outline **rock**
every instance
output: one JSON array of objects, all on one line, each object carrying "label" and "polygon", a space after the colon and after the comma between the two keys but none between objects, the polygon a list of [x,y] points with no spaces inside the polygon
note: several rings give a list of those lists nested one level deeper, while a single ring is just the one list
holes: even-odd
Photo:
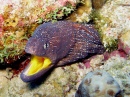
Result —
[{"label": "rock", "polygon": [[75,95],[75,97],[116,97],[118,96],[123,97],[121,93],[121,90],[119,85],[116,81],[110,74],[105,71],[98,71],[100,70],[97,71],[89,72],[82,81]]},{"label": "rock", "polygon": [[2,93],[0,90],[0,97],[33,97],[65,97],[69,97],[74,96],[76,89],[76,84],[79,84],[79,82],[85,75],[87,71],[84,65],[83,64],[80,64],[80,66],[82,65],[83,68],[79,68],[79,64],[71,64],[73,65],[63,67],[59,67],[53,70],[47,77],[45,76],[43,76],[43,78],[36,82],[32,83],[24,83],[20,78],[18,74],[18,77],[15,77],[10,80],[9,79],[6,83],[5,79],[2,79],[2,80],[5,84],[4,83],[3,87],[7,87],[8,88],[3,88]]},{"label": "rock", "polygon": [[107,0],[92,0],[92,2],[93,8],[97,9],[102,8],[102,7],[105,3]]},{"label": "rock", "polygon": [[92,4],[91,0],[84,0],[83,3],[79,4],[77,8],[67,19],[68,19],[75,22],[89,22],[91,18],[90,19],[90,15],[92,12]]},{"label": "rock", "polygon": [[8,83],[9,79],[8,81],[7,76],[8,76],[6,71],[4,70],[0,70],[0,97],[6,97],[7,95],[6,96],[7,91],[4,90],[8,90]]},{"label": "rock", "polygon": [[124,51],[126,51],[124,52],[128,55],[130,55],[130,31],[128,31],[124,33],[120,36],[118,44],[118,49],[120,49]]}]

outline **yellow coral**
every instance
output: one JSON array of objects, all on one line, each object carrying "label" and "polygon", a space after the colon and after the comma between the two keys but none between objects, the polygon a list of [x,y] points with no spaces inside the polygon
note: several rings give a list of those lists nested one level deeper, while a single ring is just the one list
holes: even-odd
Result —
[{"label": "yellow coral", "polygon": [[9,18],[5,20],[4,25],[5,26],[7,26],[16,27],[16,26],[18,23],[18,18],[16,17],[11,17],[13,18]]},{"label": "yellow coral", "polygon": [[82,3],[78,6],[77,10],[74,11],[70,16],[69,18],[68,16],[68,19],[73,21],[76,22],[89,22],[90,18],[90,16],[92,9],[92,5],[91,0],[84,0],[83,3]]}]

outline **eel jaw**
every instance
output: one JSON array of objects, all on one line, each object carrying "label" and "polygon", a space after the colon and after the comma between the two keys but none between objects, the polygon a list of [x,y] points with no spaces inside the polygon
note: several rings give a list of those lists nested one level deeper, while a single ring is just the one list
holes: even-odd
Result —
[{"label": "eel jaw", "polygon": [[32,56],[31,60],[27,67],[22,71],[20,75],[21,79],[25,82],[29,82],[34,81],[39,78],[49,70],[53,67],[51,60],[49,58],[45,57]]}]

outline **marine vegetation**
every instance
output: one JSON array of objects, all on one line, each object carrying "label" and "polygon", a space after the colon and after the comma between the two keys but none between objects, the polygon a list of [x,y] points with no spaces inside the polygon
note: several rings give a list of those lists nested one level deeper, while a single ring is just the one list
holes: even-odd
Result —
[{"label": "marine vegetation", "polygon": [[51,22],[45,23],[41,25],[35,30],[33,35],[32,36],[28,41],[25,48],[25,52],[30,54],[33,56],[30,63],[29,64],[23,71],[21,74],[21,79],[26,82],[34,81],[35,80],[43,75],[49,70],[54,67],[58,66],[62,66],[67,64],[69,63],[76,62],[77,60],[92,56],[93,55],[98,54],[102,54],[105,50],[100,40],[100,38],[97,31],[96,31],[92,25],[85,25],[72,22],[68,21],[60,21],[53,23]]},{"label": "marine vegetation", "polygon": [[[117,49],[118,44],[117,46],[118,41],[117,43],[118,39],[116,39],[111,36],[108,36],[113,32],[109,32],[109,28],[110,24],[108,24],[112,22],[111,21],[109,18],[105,17],[99,13],[101,12],[99,11],[95,10],[97,11],[93,11],[92,17],[94,21],[94,22],[96,25],[95,26],[98,30],[100,34],[101,38],[105,48],[106,48],[106,50],[110,52],[116,49]],[[107,32],[108,30],[108,34]]]}]

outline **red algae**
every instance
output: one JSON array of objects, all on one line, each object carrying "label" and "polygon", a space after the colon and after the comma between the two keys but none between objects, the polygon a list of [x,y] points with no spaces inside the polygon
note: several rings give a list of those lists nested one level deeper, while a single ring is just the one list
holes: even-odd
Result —
[{"label": "red algae", "polygon": [[29,64],[30,60],[30,58],[27,58],[27,59],[19,64],[18,63],[18,67],[17,68],[13,68],[12,70],[13,74],[12,78],[15,77],[17,77],[19,73],[21,73],[22,70],[26,68],[25,67]]},{"label": "red algae", "polygon": [[121,49],[117,50],[116,50],[109,53],[110,52],[106,52],[102,55],[104,55],[104,60],[107,60],[113,56],[119,56],[123,58],[127,58],[127,55],[125,51]]}]

